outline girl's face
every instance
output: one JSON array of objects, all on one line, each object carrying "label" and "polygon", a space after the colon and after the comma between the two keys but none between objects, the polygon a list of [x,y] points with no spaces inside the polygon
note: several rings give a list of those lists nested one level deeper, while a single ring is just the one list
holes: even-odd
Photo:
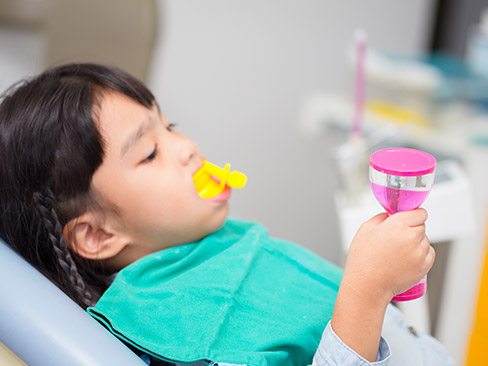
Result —
[{"label": "girl's face", "polygon": [[118,218],[116,228],[127,240],[126,248],[121,253],[127,255],[126,261],[130,262],[152,252],[168,247],[195,241],[216,230],[222,226],[228,214],[228,200],[218,201],[204,200],[197,195],[191,176],[201,167],[204,157],[194,142],[173,129],[166,119],[155,107],[148,109],[121,94],[108,92],[103,98],[98,118],[100,131],[105,143],[105,156],[102,164],[93,175],[92,185],[107,201],[118,208]]}]

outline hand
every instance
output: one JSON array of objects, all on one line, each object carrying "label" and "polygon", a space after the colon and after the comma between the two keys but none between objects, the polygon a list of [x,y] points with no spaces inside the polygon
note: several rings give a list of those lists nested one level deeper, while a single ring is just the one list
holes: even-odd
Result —
[{"label": "hand", "polygon": [[430,269],[434,263],[435,253],[425,233],[425,222],[427,218],[427,213],[423,208],[410,211],[400,212],[388,217],[386,213],[376,215],[361,226],[355,236],[350,247],[346,264],[343,284],[351,287],[363,297],[384,297],[384,301],[390,301],[392,297],[408,289],[420,280]]}]

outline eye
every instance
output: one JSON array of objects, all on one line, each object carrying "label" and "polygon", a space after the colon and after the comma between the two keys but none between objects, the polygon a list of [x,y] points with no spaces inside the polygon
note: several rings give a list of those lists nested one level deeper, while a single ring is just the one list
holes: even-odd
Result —
[{"label": "eye", "polygon": [[154,160],[158,154],[158,145],[156,144],[154,149],[151,153],[151,154],[146,157],[142,162],[143,163],[145,163],[150,162]]}]

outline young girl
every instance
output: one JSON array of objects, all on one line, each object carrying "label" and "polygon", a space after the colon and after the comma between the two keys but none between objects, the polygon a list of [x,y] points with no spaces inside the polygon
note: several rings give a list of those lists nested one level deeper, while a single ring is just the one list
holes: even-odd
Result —
[{"label": "young girl", "polygon": [[344,272],[297,245],[268,237],[263,226],[227,219],[230,188],[212,199],[203,199],[197,194],[192,178],[205,159],[196,144],[177,131],[161,112],[153,96],[139,81],[119,70],[95,64],[70,64],[51,69],[7,92],[0,106],[0,236],[76,302],[151,364],[182,363],[259,366],[264,365],[451,365],[452,361],[441,345],[429,336],[416,334],[403,322],[401,315],[389,302],[393,296],[407,289],[425,275],[433,265],[434,252],[425,234],[426,213],[423,209],[391,215],[379,214],[363,224],[352,242]]}]

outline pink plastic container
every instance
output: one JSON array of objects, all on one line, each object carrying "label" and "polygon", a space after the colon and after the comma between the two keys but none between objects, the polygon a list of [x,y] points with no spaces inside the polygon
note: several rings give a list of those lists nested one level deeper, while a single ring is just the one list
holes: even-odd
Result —
[{"label": "pink plastic container", "polygon": [[[418,208],[425,200],[433,184],[436,164],[436,159],[431,155],[425,152],[419,150],[408,148],[386,148],[376,151],[370,155],[370,168],[369,173],[372,190],[375,196],[380,203],[390,215],[400,211],[412,210]],[[408,301],[421,297],[426,293],[427,284],[425,276],[421,281],[408,290],[394,297],[392,301]]]}]

